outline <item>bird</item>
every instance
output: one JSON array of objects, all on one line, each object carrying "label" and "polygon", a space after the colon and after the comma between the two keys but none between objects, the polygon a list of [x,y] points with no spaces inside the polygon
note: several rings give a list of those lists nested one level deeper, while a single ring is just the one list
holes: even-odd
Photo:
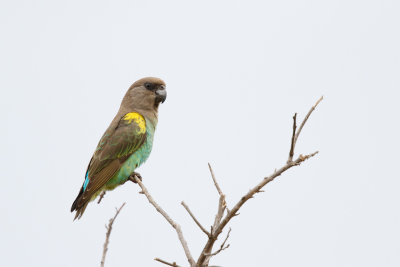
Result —
[{"label": "bird", "polygon": [[146,161],[149,156],[152,149],[154,133],[158,122],[158,110],[160,103],[164,103],[167,97],[166,86],[165,82],[159,78],[151,77],[146,77],[136,81],[130,86],[122,100],[119,110],[109,126],[101,138],[89,163],[84,177],[84,181],[76,198],[71,207],[71,212],[76,211],[74,220],[81,218],[88,204],[92,201],[102,192],[112,190],[126,182],[132,174],[136,174],[141,178],[135,171],[140,165]]}]

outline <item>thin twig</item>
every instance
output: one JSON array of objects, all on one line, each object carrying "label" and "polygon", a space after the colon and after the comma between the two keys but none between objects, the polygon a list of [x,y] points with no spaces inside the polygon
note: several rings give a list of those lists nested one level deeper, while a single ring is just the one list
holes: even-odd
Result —
[{"label": "thin twig", "polygon": [[[210,266],[208,265],[211,258],[212,257],[218,254],[222,251],[230,247],[230,244],[229,244],[225,246],[225,244],[229,237],[230,236],[231,228],[230,228],[228,232],[226,237],[222,243],[219,249],[213,253],[211,253],[212,247],[209,253],[205,253],[206,258],[203,264],[205,266]],[[216,238],[218,237],[216,236],[212,236],[210,239],[215,237]],[[200,266],[199,264],[198,266]]]},{"label": "thin twig", "polygon": [[181,205],[184,207],[191,217],[203,232],[204,232],[209,238],[211,234],[205,229],[193,214],[187,205],[186,205],[182,200]]},{"label": "thin twig", "polygon": [[311,114],[315,109],[319,103],[323,100],[323,96],[320,97],[320,98],[315,104],[309,111],[303,120],[299,128],[298,129],[294,139],[294,146],[296,145],[297,141],[298,138],[304,126]]},{"label": "thin twig", "polygon": [[118,215],[126,203],[124,202],[118,210],[116,207],[116,213],[114,217],[109,220],[109,222],[108,227],[106,224],[106,229],[107,229],[105,242],[103,248],[103,252],[101,262],[101,267],[104,267],[106,254],[107,254],[109,241],[110,236],[112,229],[113,224]]},{"label": "thin twig", "polygon": [[208,165],[211,175],[212,178],[215,186],[220,196],[220,198],[223,197],[224,201],[224,205],[229,212],[229,207],[228,209],[225,197],[225,193],[224,195],[217,181],[213,170],[209,162]]},{"label": "thin twig", "polygon": [[218,254],[222,251],[228,248],[229,248],[230,244],[229,244],[225,246],[225,244],[229,237],[230,236],[231,228],[230,228],[225,239],[218,250],[213,253],[208,254],[206,255],[211,257],[214,256]]},{"label": "thin twig", "polygon": [[195,262],[191,254],[186,241],[183,235],[180,225],[173,221],[167,213],[157,204],[141,181],[136,177],[138,176],[130,176],[129,180],[136,182],[141,188],[143,193],[147,198],[148,200],[154,207],[168,222],[176,231],[179,239],[183,248],[188,261],[190,264],[190,266],[194,267],[196,263]]},{"label": "thin twig", "polygon": [[96,203],[100,204],[101,201],[104,197],[106,193],[106,191],[104,191],[100,194],[98,202]]},{"label": "thin twig", "polygon": [[287,162],[288,162],[292,161],[294,153],[295,141],[296,130],[297,126],[296,123],[297,113],[295,113],[293,117],[293,127],[291,141],[291,149],[290,147],[289,157]]},{"label": "thin twig", "polygon": [[215,177],[214,171],[213,170],[209,162],[208,165],[213,181],[216,188],[220,196],[225,195],[222,192],[222,191]]},{"label": "thin twig", "polygon": [[155,258],[154,260],[162,263],[166,265],[176,267],[181,267],[175,263],[177,262],[170,263],[159,258]]}]

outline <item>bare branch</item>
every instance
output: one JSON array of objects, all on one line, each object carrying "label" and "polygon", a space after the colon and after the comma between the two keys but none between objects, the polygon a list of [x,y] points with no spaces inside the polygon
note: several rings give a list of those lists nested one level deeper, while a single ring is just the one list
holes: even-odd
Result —
[{"label": "bare branch", "polygon": [[179,239],[183,248],[188,261],[192,267],[196,265],[194,260],[191,254],[186,241],[183,235],[180,225],[173,221],[167,213],[157,204],[139,178],[135,175],[129,177],[130,180],[138,184],[141,188],[143,193],[147,198],[148,200],[154,207],[168,222],[176,231]]},{"label": "bare branch", "polygon": [[213,170],[209,162],[208,165],[211,175],[212,178],[215,186],[221,198],[222,196],[224,200],[224,205],[229,212],[229,209],[226,202],[225,195],[222,191],[217,181]]},{"label": "bare branch", "polygon": [[124,202],[119,209],[116,209],[116,213],[114,217],[109,220],[109,222],[108,227],[106,224],[106,229],[107,229],[105,242],[103,248],[103,252],[101,262],[101,267],[104,267],[106,254],[107,254],[109,241],[110,236],[112,229],[113,224],[118,215],[126,203]]},{"label": "bare branch", "polygon": [[215,217],[214,223],[212,229],[213,229],[211,233],[213,236],[214,234],[214,230],[218,228],[219,225],[224,214],[225,209],[226,207],[225,200],[225,196],[223,195],[221,195],[219,199],[218,209],[217,213]]},{"label": "bare branch", "polygon": [[187,205],[186,205],[182,200],[181,205],[184,207],[191,217],[203,232],[204,232],[209,238],[211,234],[205,229],[193,214]]},{"label": "bare branch", "polygon": [[[203,249],[197,261],[197,267],[208,266],[213,245],[225,227],[233,217],[237,216],[239,210],[245,202],[246,202],[251,198],[253,198],[256,193],[261,192],[261,189],[268,183],[272,181],[279,176],[284,172],[293,167],[299,165],[306,160],[316,155],[318,151],[304,156],[300,154],[297,159],[293,161],[293,157],[296,143],[301,131],[311,114],[318,104],[322,101],[323,97],[322,96],[310,110],[304,119],[296,133],[297,124],[296,124],[297,112],[293,117],[293,128],[291,142],[291,146],[287,163],[279,169],[274,171],[270,176],[266,177],[253,188],[238,201],[231,211],[229,209],[226,215],[219,224],[217,221],[217,216],[212,228],[211,235]],[[211,167],[209,165],[214,182],[215,180]],[[222,199],[223,194],[220,198],[220,204]],[[220,209],[219,207],[219,211],[217,215],[218,216]],[[218,185],[217,191],[219,187]]]},{"label": "bare branch", "polygon": [[323,96],[320,97],[320,98],[315,104],[309,111],[303,120],[299,128],[298,129],[294,139],[294,145],[295,147],[298,138],[304,126],[311,114],[315,109],[319,103],[323,100]]},{"label": "bare branch", "polygon": [[225,246],[225,244],[229,237],[230,236],[231,228],[230,228],[225,239],[218,250],[217,251],[213,253],[207,254],[207,256],[211,257],[216,255],[220,253],[222,251],[228,248],[229,248],[230,244],[229,244]]},{"label": "bare branch", "polygon": [[101,201],[104,197],[106,193],[106,191],[104,191],[100,194],[98,202],[96,203],[100,204]]},{"label": "bare branch", "polygon": [[175,263],[177,262],[170,263],[159,258],[155,258],[154,260],[162,263],[166,265],[176,267],[181,267]]},{"label": "bare branch", "polygon": [[288,162],[292,161],[294,153],[295,143],[295,138],[297,125],[296,124],[297,113],[295,113],[293,117],[293,128],[291,142],[291,146],[289,154],[289,157],[287,162]]},{"label": "bare branch", "polygon": [[217,252],[211,253],[207,253],[206,255],[207,257],[211,257],[216,255],[220,253],[222,251],[230,247],[230,244],[226,245],[228,246],[219,247],[221,248],[216,251]]},{"label": "bare branch", "polygon": [[213,181],[216,188],[220,196],[225,195],[222,192],[222,191],[215,177],[215,175],[211,166],[209,162],[208,165]]},{"label": "bare branch", "polygon": [[266,185],[268,183],[272,181],[277,177],[287,170],[295,166],[299,165],[304,161],[316,155],[319,152],[317,151],[313,153],[305,156],[301,155],[295,160],[288,163],[279,169],[269,176],[264,178],[263,180],[240,199],[232,209],[224,218],[216,229],[213,229],[212,235],[214,235],[212,239],[210,238],[204,248],[197,262],[197,266],[202,267],[206,259],[208,254],[212,248],[217,238],[229,221],[235,216],[238,211],[247,200],[253,197],[253,195]]}]

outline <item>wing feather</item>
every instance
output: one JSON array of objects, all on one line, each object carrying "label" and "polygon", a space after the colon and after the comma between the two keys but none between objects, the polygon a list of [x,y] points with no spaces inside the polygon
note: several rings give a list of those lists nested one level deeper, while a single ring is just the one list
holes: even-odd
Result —
[{"label": "wing feather", "polygon": [[126,114],[120,118],[117,125],[110,125],[100,140],[86,171],[86,176],[89,180],[86,187],[82,186],[81,190],[72,206],[71,210],[77,210],[77,215],[81,216],[84,210],[79,213],[80,209],[85,208],[87,203],[116,173],[129,156],[133,154],[146,140],[146,123],[144,117],[140,114],[136,112],[132,112]]}]

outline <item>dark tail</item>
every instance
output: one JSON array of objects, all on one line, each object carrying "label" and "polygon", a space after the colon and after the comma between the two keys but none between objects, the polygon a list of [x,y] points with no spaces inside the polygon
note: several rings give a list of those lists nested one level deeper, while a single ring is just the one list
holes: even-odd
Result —
[{"label": "dark tail", "polygon": [[87,199],[87,201],[83,201],[82,196],[83,198],[83,187],[82,187],[78,195],[73,203],[71,207],[71,212],[76,211],[76,213],[74,219],[74,220],[79,219],[81,218],[89,202]]}]

